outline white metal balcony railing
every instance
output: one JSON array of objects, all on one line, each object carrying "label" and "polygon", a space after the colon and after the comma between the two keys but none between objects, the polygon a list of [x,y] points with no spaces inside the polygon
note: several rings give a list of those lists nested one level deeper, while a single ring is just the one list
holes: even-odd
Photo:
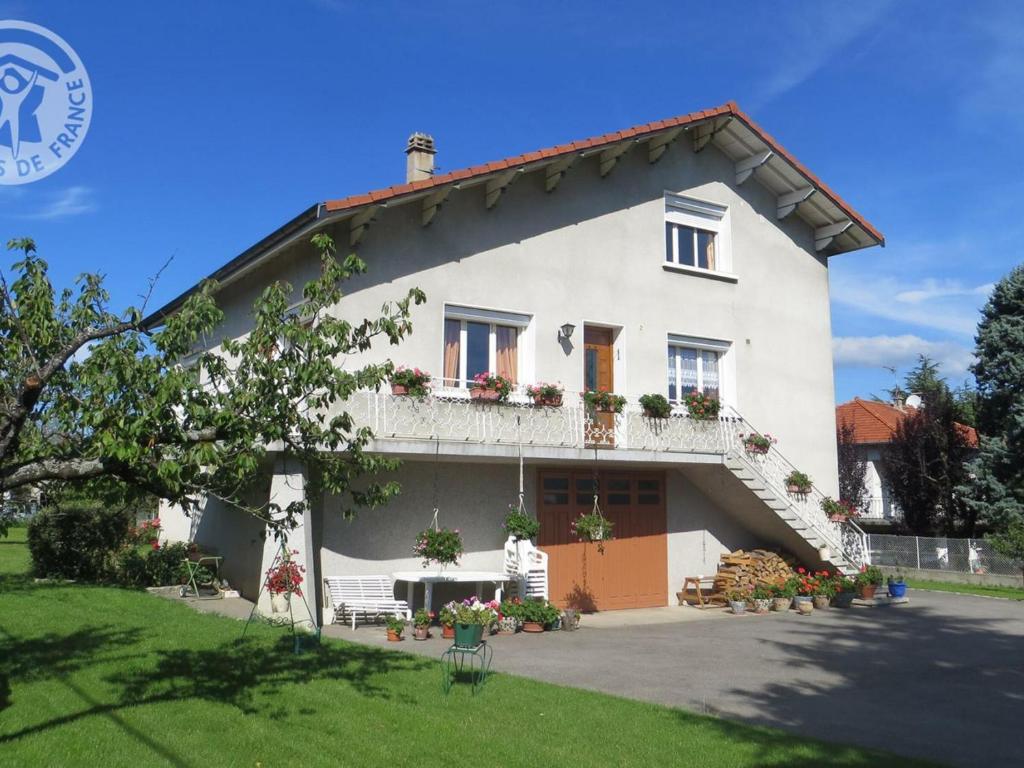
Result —
[{"label": "white metal balcony railing", "polygon": [[587,449],[598,447],[621,450],[720,455],[737,458],[759,476],[777,497],[788,502],[791,510],[833,550],[859,566],[866,553],[865,536],[855,524],[834,522],[820,509],[823,494],[814,487],[808,494],[788,494],[785,479],[796,468],[774,446],[765,454],[752,454],[745,451],[742,435],[758,432],[741,415],[726,407],[715,421],[692,420],[683,408],[676,408],[668,419],[646,418],[632,397],[620,414],[594,415],[577,393],[565,393],[561,407],[536,406],[525,395],[514,393],[508,402],[500,404],[472,401],[466,389],[435,389],[429,397],[423,399],[380,392],[360,392],[348,403],[356,425],[370,427],[378,440],[395,439]]}]

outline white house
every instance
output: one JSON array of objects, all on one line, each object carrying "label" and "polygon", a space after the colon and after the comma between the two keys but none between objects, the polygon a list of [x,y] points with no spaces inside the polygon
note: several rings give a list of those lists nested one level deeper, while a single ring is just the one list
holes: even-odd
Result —
[{"label": "white house", "polygon": [[[408,182],[382,190],[317,204],[211,275],[220,282],[226,336],[246,334],[250,304],[264,285],[280,278],[299,286],[318,269],[309,236],[324,230],[343,246],[350,244],[369,265],[369,273],[348,284],[337,314],[354,319],[375,315],[381,305],[417,285],[429,300],[413,313],[414,334],[397,349],[368,352],[358,364],[392,353],[396,363],[428,369],[434,376],[434,395],[423,402],[382,392],[359,393],[346,407],[377,433],[372,450],[402,457],[401,496],[386,508],[345,521],[331,498],[317,498],[293,540],[314,584],[331,575],[385,574],[421,567],[411,551],[415,534],[429,525],[436,504],[441,525],[462,529],[467,549],[462,568],[501,569],[504,517],[519,490],[519,456],[523,456],[526,505],[543,525],[537,545],[548,554],[551,598],[562,605],[584,595],[599,609],[668,605],[686,575],[714,573],[721,552],[757,545],[778,546],[815,565],[823,558],[846,569],[860,563],[860,539],[819,511],[820,494],[837,495],[837,482],[828,267],[831,256],[884,243],[880,233],[731,102],[723,106],[443,174],[433,174],[434,140],[417,133],[407,148]],[[191,520],[172,508],[160,510],[170,538],[191,539],[220,550],[230,581],[254,599],[274,549],[254,519],[212,501]],[[661,393],[677,403],[694,390],[719,397],[723,406],[719,421],[697,423],[680,406],[668,420],[645,419],[636,401],[644,393]],[[600,556],[570,536],[570,520],[592,507],[595,476],[603,512],[615,525],[615,538]],[[466,381],[482,370],[498,371],[518,383],[509,405],[470,403]],[[586,412],[578,393],[601,386],[629,398],[624,413],[611,418]],[[303,467],[278,465],[269,481],[271,498],[282,505],[305,489]],[[567,396],[559,408],[531,406],[521,388],[536,381],[563,382]],[[748,454],[739,435],[756,430],[773,434],[779,442],[767,455]],[[785,477],[794,466],[812,476],[817,488],[809,495],[787,494]],[[156,314],[173,312],[187,293]]]}]

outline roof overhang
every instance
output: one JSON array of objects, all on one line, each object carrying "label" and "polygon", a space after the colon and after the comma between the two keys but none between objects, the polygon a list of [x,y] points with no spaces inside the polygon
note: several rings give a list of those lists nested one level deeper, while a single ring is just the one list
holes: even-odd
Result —
[{"label": "roof overhang", "polygon": [[[349,221],[349,246],[356,247],[381,209],[420,202],[422,225],[429,225],[451,192],[486,185],[486,207],[494,207],[507,187],[522,174],[544,170],[547,191],[553,191],[569,168],[579,160],[599,154],[601,176],[609,174],[621,157],[631,150],[645,150],[650,164],[658,161],[673,141],[687,139],[698,153],[712,144],[734,163],[736,185],[754,179],[776,196],[778,220],[795,214],[814,229],[815,249],[826,256],[884,244],[884,236],[739,109],[734,101],[722,106],[524,154],[412,182],[326,202],[311,207],[207,277],[223,286],[234,282],[294,242],[329,224]],[[197,288],[198,284],[147,317],[143,323],[151,328],[178,309]]]}]

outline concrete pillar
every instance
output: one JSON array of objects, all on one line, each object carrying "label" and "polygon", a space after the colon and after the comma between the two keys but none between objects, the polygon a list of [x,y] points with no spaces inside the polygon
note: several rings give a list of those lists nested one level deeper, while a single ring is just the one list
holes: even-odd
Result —
[{"label": "concrete pillar", "polygon": [[[286,546],[291,553],[291,559],[306,569],[302,586],[303,597],[292,596],[292,616],[297,625],[311,627],[319,623],[314,620],[316,609],[316,569],[314,565],[315,551],[313,544],[311,516],[312,512],[307,503],[307,508],[297,527],[287,532]],[[279,457],[275,462],[269,490],[269,502],[283,510],[293,502],[308,502],[306,493],[308,482],[305,466],[296,460],[287,460]],[[268,531],[264,544],[262,559],[261,578],[265,580],[267,570],[272,567],[281,550],[281,540],[277,539]],[[265,590],[261,590],[258,605],[260,612],[267,616],[272,616],[271,595]]]}]

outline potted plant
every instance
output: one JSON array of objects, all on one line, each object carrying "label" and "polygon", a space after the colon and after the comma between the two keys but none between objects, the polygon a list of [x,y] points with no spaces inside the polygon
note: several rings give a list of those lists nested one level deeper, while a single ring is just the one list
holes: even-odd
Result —
[{"label": "potted plant", "polygon": [[771,587],[772,601],[772,609],[779,612],[789,610],[793,602],[794,597],[796,593],[796,587],[793,579],[788,579]]},{"label": "potted plant", "polygon": [[815,585],[812,574],[802,567],[798,567],[795,574],[791,579],[795,588],[794,605],[798,611],[805,613],[809,612],[800,606],[805,605],[813,608],[813,596]]},{"label": "potted plant", "polygon": [[498,618],[498,603],[491,601],[485,603],[478,600],[477,596],[473,596],[455,604],[454,611],[454,635],[455,645],[464,648],[473,648],[479,645],[482,639],[485,629],[489,628]]},{"label": "potted plant", "polygon": [[579,628],[580,620],[580,613],[578,609],[572,608],[566,608],[562,613],[560,626],[563,631],[574,631]]},{"label": "potted plant", "polygon": [[883,580],[883,573],[875,566],[862,566],[860,573],[856,576],[855,581],[857,587],[858,595],[862,600],[873,600],[878,586],[882,584]]},{"label": "potted plant", "polygon": [[434,617],[433,613],[421,608],[415,612],[413,621],[414,629],[414,640],[425,640],[429,638],[429,627]]},{"label": "potted plant", "polygon": [[593,411],[612,413],[621,413],[627,401],[626,397],[612,393],[604,389],[596,391],[589,391],[580,393],[586,406]]},{"label": "potted plant", "polygon": [[668,418],[671,414],[672,406],[664,395],[658,394],[644,394],[639,399],[639,403],[642,407],[644,416],[648,418],[659,419]]},{"label": "potted plant", "polygon": [[559,609],[543,598],[528,598],[521,605],[522,619],[523,623],[522,627],[524,632],[531,633],[539,633],[545,631],[546,627],[559,619],[560,615]]},{"label": "potted plant", "polygon": [[727,592],[726,596],[730,609],[733,614],[740,615],[744,614],[746,610],[747,599],[750,595],[750,591],[743,589],[734,589]]},{"label": "potted plant", "polygon": [[483,402],[505,402],[510,395],[513,387],[512,382],[503,376],[489,372],[483,372],[475,375],[470,391],[471,398]]},{"label": "potted plant", "polygon": [[539,534],[540,524],[537,519],[517,509],[510,507],[510,512],[506,515],[503,526],[508,535],[515,539],[524,541],[532,539]]},{"label": "potted plant", "polygon": [[787,490],[790,494],[801,495],[805,495],[811,492],[813,484],[809,476],[804,473],[797,470],[792,470],[786,478],[785,482]]},{"label": "potted plant", "polygon": [[832,522],[846,522],[849,518],[857,516],[858,512],[851,502],[844,500],[836,500],[826,496],[821,500],[820,505],[821,509],[828,517]]},{"label": "potted plant", "polygon": [[754,589],[751,594],[754,606],[755,613],[760,614],[767,614],[771,609],[774,595],[771,587],[767,585],[759,584]]},{"label": "potted plant", "polygon": [[305,568],[290,557],[299,554],[297,550],[289,550],[285,549],[282,558],[266,572],[266,585],[271,598],[272,612],[277,613],[288,613],[290,606],[290,601],[293,594],[302,597],[301,585],[304,579]]},{"label": "potted plant", "polygon": [[539,406],[558,407],[562,406],[564,389],[560,384],[542,383],[538,383],[526,387],[526,394],[533,399],[535,405]]},{"label": "potted plant", "polygon": [[522,622],[522,601],[517,597],[509,599],[507,598],[500,603],[499,610],[499,616],[498,623],[499,631],[503,633],[514,633],[518,631]]},{"label": "potted plant", "polygon": [[740,435],[745,450],[748,454],[763,455],[768,453],[772,445],[778,440],[766,432],[764,435],[754,432]]},{"label": "potted plant", "polygon": [[889,576],[887,580],[888,592],[889,596],[893,598],[902,598],[906,596],[906,591],[907,587],[904,576],[897,571],[897,574]]},{"label": "potted plant", "polygon": [[408,368],[400,365],[394,372],[391,377],[392,394],[401,396],[426,397],[430,394],[430,386],[431,378],[430,374],[418,368]]},{"label": "potted plant", "polygon": [[832,603],[833,606],[839,608],[849,608],[856,593],[856,586],[854,580],[843,574],[837,572],[833,578],[835,592]]},{"label": "potted plant", "polygon": [[445,639],[454,639],[454,634],[455,612],[458,601],[451,601],[444,605],[438,615],[438,619],[442,629],[442,637]]},{"label": "potted plant", "polygon": [[717,419],[720,408],[720,401],[716,398],[699,392],[686,395],[685,400],[685,404],[689,415],[691,419],[702,421],[708,421]]},{"label": "potted plant", "polygon": [[386,624],[387,636],[387,640],[391,642],[396,642],[401,641],[405,626],[405,619],[397,614],[388,618]]},{"label": "potted plant", "polygon": [[413,549],[415,554],[424,559],[423,565],[425,569],[432,562],[436,563],[443,568],[450,564],[457,564],[459,557],[465,552],[459,529],[452,530],[445,528],[429,528],[419,533]]},{"label": "potted plant", "polygon": [[604,542],[613,538],[613,524],[597,511],[580,514],[570,525],[571,533],[584,542],[596,542],[600,553],[604,553]]},{"label": "potted plant", "polygon": [[836,588],[832,574],[826,570],[815,572],[811,579],[813,604],[815,608],[823,610],[828,608],[835,593]]}]

